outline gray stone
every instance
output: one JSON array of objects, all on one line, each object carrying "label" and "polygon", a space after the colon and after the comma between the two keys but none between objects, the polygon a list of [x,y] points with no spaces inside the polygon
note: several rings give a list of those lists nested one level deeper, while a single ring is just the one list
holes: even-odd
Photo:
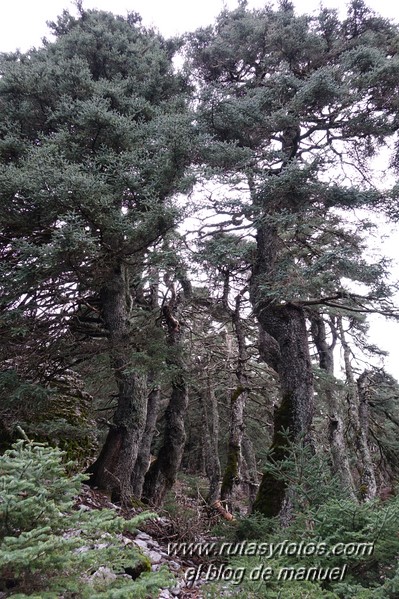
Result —
[{"label": "gray stone", "polygon": [[141,531],[139,531],[136,536],[136,539],[146,540],[150,540],[151,542],[152,538],[148,534]]},{"label": "gray stone", "polygon": [[161,562],[162,560],[162,555],[155,551],[151,550],[145,553],[148,555],[148,556],[152,563],[157,564]]},{"label": "gray stone", "polygon": [[135,538],[134,542],[136,545],[145,550],[148,550],[148,546],[146,542],[144,540],[136,539]]},{"label": "gray stone", "polygon": [[109,568],[104,566],[101,566],[91,577],[92,579],[95,578],[107,581],[115,580],[117,577],[115,573]]}]

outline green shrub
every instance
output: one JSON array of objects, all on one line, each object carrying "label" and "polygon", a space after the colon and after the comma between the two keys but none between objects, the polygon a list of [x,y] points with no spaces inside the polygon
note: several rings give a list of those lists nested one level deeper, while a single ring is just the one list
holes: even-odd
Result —
[{"label": "green shrub", "polygon": [[[273,467],[275,476],[284,478],[290,487],[292,500],[291,515],[288,525],[283,526],[278,518],[268,519],[256,513],[223,529],[226,540],[244,544],[245,549],[227,557],[227,565],[237,573],[240,569],[244,573],[239,583],[227,582],[230,593],[252,598],[283,599],[318,598],[363,599],[394,599],[399,597],[399,570],[396,565],[399,554],[399,497],[394,497],[384,503],[378,499],[372,502],[359,503],[348,498],[344,489],[340,489],[333,477],[329,473],[325,457],[309,452],[308,448],[290,447],[286,462]],[[260,567],[264,571],[269,567],[274,574],[268,578],[251,579],[251,572]],[[327,570],[335,569],[342,574],[342,580],[323,578]],[[217,596],[217,587],[221,585],[214,580],[207,588],[208,597]],[[264,553],[253,554],[249,549],[263,545]],[[317,547],[314,552],[307,554],[301,547]],[[279,576],[282,571],[287,573],[287,577]],[[291,552],[287,549],[287,545],[294,548]]]},{"label": "green shrub", "polygon": [[127,521],[110,510],[91,511],[83,508],[77,509],[73,506],[82,484],[83,475],[67,476],[67,464],[62,463],[63,454],[59,449],[21,439],[0,458],[0,590],[19,598],[26,597],[54,598],[59,596],[87,599],[105,598],[146,597],[154,590],[171,582],[169,573],[162,571],[155,573],[151,572],[150,564],[133,543],[125,544],[121,532],[126,531],[135,531],[138,525],[154,514],[143,513]]}]

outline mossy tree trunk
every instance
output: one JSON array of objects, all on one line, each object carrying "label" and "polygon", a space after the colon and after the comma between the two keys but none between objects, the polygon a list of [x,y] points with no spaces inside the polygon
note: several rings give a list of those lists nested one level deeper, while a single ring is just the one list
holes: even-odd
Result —
[{"label": "mossy tree trunk", "polygon": [[231,393],[230,408],[230,429],[227,456],[227,461],[223,477],[221,489],[221,499],[229,504],[229,509],[232,509],[232,501],[236,491],[240,487],[242,470],[242,439],[244,427],[244,408],[246,401],[246,393],[245,388],[240,385]]},{"label": "mossy tree trunk", "polygon": [[[271,460],[278,465],[284,460],[287,454],[287,443],[299,441],[311,442],[310,431],[313,415],[313,378],[304,308],[289,302],[277,302],[267,295],[265,287],[268,282],[274,282],[278,276],[278,263],[277,259],[280,243],[277,226],[263,224],[258,228],[257,241],[257,258],[252,278],[251,295],[254,309],[264,333],[262,338],[268,346],[269,364],[278,372],[282,399],[281,403],[274,411],[274,430],[271,448]],[[270,517],[278,515],[283,505],[288,483],[271,472],[266,472],[263,477],[252,509]]]},{"label": "mossy tree trunk", "polygon": [[150,466],[151,460],[151,447],[156,427],[157,418],[160,399],[160,388],[157,384],[150,392],[148,396],[146,422],[144,431],[141,440],[139,450],[133,471],[131,480],[133,493],[136,498],[140,499],[142,495],[145,476]]},{"label": "mossy tree trunk", "polygon": [[244,417],[244,411],[248,395],[248,379],[246,373],[248,355],[246,345],[244,328],[240,311],[242,299],[245,289],[236,296],[234,310],[229,308],[227,297],[229,290],[229,276],[226,272],[224,291],[224,305],[231,317],[232,325],[236,338],[238,353],[236,370],[237,388],[232,392],[230,400],[230,427],[226,467],[223,476],[221,491],[221,500],[227,502],[230,511],[233,511],[233,506],[234,496],[241,490],[242,482],[242,441],[245,428]]},{"label": "mossy tree trunk", "polygon": [[244,432],[242,440],[243,471],[243,481],[247,490],[247,492],[249,503],[249,509],[251,509],[255,500],[259,484],[259,478],[257,470],[256,456],[254,450],[253,444],[248,435]]}]

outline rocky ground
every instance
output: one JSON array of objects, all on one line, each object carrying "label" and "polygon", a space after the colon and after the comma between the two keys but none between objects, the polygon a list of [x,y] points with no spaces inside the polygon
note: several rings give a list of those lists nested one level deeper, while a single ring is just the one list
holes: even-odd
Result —
[{"label": "rocky ground", "polygon": [[[179,486],[176,491],[176,518],[161,514],[158,518],[150,521],[141,528],[136,534],[126,533],[121,539],[122,544],[135,543],[150,561],[152,570],[155,571],[165,565],[176,578],[176,584],[171,588],[160,589],[158,597],[153,599],[198,599],[204,597],[202,589],[205,582],[201,577],[193,583],[186,579],[186,574],[189,569],[198,568],[199,564],[204,563],[204,558],[194,557],[190,559],[168,554],[168,544],[173,542],[208,541],[217,540],[209,534],[209,528],[214,525],[218,517],[205,512],[204,508],[200,508],[197,501],[186,497]],[[118,515],[122,515],[128,518],[137,514],[140,508],[127,510],[116,504],[112,503],[106,495],[85,485],[82,494],[79,498],[78,507],[83,506],[87,509],[97,509],[106,508],[115,510]],[[189,507],[191,514],[196,513],[197,517],[192,518],[190,523],[179,518],[179,511]],[[104,578],[115,577],[114,573],[106,567],[101,567],[93,576]],[[206,525],[201,527],[198,522],[206,520]],[[226,590],[221,589],[221,595],[227,595]]]}]

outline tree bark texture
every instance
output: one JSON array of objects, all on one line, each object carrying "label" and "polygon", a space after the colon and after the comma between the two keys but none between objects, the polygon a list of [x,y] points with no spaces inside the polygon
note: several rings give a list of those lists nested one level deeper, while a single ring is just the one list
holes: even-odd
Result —
[{"label": "tree bark texture", "polygon": [[316,312],[311,314],[311,332],[319,357],[319,366],[330,378],[324,390],[325,397],[327,402],[329,423],[328,428],[328,437],[331,449],[332,467],[333,472],[339,479],[342,487],[354,501],[356,499],[355,488],[349,461],[347,445],[344,432],[344,423],[341,414],[341,402],[342,398],[335,384],[334,373],[334,357],[333,353],[337,334],[336,330],[333,331],[333,336],[332,343],[329,344],[327,338],[326,325],[322,315]]},{"label": "tree bark texture", "polygon": [[339,319],[340,338],[343,349],[345,369],[348,388],[347,395],[347,399],[349,406],[351,431],[354,439],[354,446],[357,456],[357,467],[359,474],[359,498],[364,501],[368,501],[374,498],[377,492],[377,486],[374,467],[370,450],[368,436],[369,431],[368,414],[368,395],[369,373],[366,371],[361,375],[356,384],[351,362],[351,354],[350,347],[346,339],[342,318]]},{"label": "tree bark texture", "polygon": [[132,476],[132,488],[134,496],[139,499],[141,498],[144,484],[145,476],[150,466],[151,460],[151,447],[156,427],[157,417],[160,398],[160,387],[157,386],[151,390],[148,396],[146,424],[141,440],[138,454]]},{"label": "tree bark texture", "polygon": [[162,445],[155,460],[146,474],[143,491],[143,498],[152,505],[159,506],[162,502],[167,492],[175,483],[182,457],[186,438],[184,420],[188,405],[188,388],[184,363],[182,357],[182,333],[180,324],[177,318],[179,305],[179,301],[173,292],[171,301],[163,307],[163,314],[168,330],[168,338],[169,352],[166,363],[173,369],[171,398],[165,413],[165,427]]},{"label": "tree bark texture", "polygon": [[[276,280],[278,267],[277,260],[280,244],[277,227],[264,224],[260,224],[257,236],[257,260],[254,268],[251,287],[251,298],[257,318],[264,332],[263,339],[269,346],[268,351],[270,355],[269,364],[276,369],[279,377],[282,399],[280,405],[275,409],[271,459],[277,464],[286,458],[287,442],[296,442],[300,440],[311,442],[310,431],[313,415],[313,377],[309,349],[305,313],[302,307],[286,302],[278,302],[267,293],[268,284]],[[264,474],[253,507],[254,511],[258,511],[269,517],[278,515],[283,505],[287,487],[287,483],[269,472]]]},{"label": "tree bark texture", "polygon": [[204,449],[205,467],[206,475],[209,482],[209,490],[207,498],[207,502],[211,505],[220,498],[221,474],[221,467],[219,457],[218,436],[219,438],[219,414],[217,400],[214,390],[211,383],[211,376],[207,368],[207,380],[206,393],[200,393],[199,396],[202,408],[203,418]]},{"label": "tree bark texture", "polygon": [[251,510],[256,497],[257,491],[259,484],[259,478],[257,470],[256,456],[254,450],[252,441],[244,431],[244,433],[242,440],[243,471],[243,481],[247,489],[247,493],[249,502],[249,510]]},{"label": "tree bark texture", "polygon": [[358,444],[362,467],[361,471],[360,486],[360,496],[363,501],[369,501],[375,499],[377,492],[377,486],[374,467],[369,445],[369,399],[371,379],[369,371],[364,371],[357,381],[357,385],[359,402],[359,421]]},{"label": "tree bark texture", "polygon": [[230,404],[231,408],[230,415],[230,429],[227,456],[227,462],[223,477],[221,489],[221,499],[228,502],[231,512],[233,508],[232,504],[235,494],[241,489],[242,477],[242,441],[245,428],[244,417],[244,409],[247,401],[248,393],[248,383],[246,373],[246,363],[248,358],[245,339],[245,334],[240,312],[240,308],[242,296],[238,294],[235,300],[235,309],[231,313],[232,324],[236,338],[238,350],[238,356],[236,374],[238,385],[231,395]]},{"label": "tree bark texture", "polygon": [[108,335],[110,350],[111,364],[113,369],[118,392],[117,407],[104,445],[97,460],[88,470],[91,475],[90,484],[109,491],[115,500],[128,501],[132,494],[131,477],[138,453],[140,441],[145,427],[147,407],[147,398],[144,375],[135,371],[129,359],[130,348],[128,319],[131,300],[126,274],[121,267],[116,270],[114,274],[101,290],[100,296],[102,311],[102,315]]}]

